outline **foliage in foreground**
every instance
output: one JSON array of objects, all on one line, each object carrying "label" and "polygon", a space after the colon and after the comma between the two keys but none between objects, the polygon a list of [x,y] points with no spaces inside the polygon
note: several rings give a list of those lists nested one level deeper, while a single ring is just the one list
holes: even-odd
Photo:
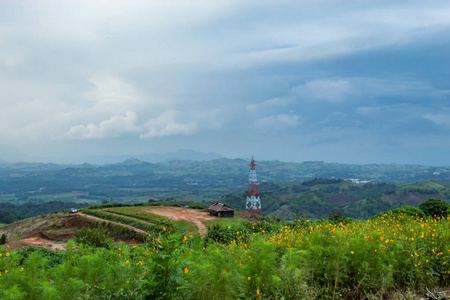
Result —
[{"label": "foliage in foreground", "polygon": [[279,299],[336,299],[369,298],[376,294],[385,296],[397,289],[421,289],[450,285],[450,219],[417,218],[403,213],[388,212],[371,220],[344,223],[301,220],[271,224],[264,222],[224,226],[212,229],[208,240],[202,240],[197,236],[173,233],[155,237],[147,243],[139,245],[111,244],[109,249],[91,247],[82,243],[76,249],[71,241],[66,252],[61,253],[48,250],[25,250],[11,251],[6,247],[0,249],[0,286],[4,287],[0,292],[1,299],[122,299],[126,298],[141,299],[146,297],[152,299]]}]

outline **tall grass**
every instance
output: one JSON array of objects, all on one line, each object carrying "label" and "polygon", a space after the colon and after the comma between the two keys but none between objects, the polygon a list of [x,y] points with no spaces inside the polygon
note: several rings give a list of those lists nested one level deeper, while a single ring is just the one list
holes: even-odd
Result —
[{"label": "tall grass", "polygon": [[[450,219],[421,219],[398,213],[386,213],[372,220],[342,223],[298,221],[275,224],[251,223],[218,226],[216,236],[209,236],[203,240],[198,236],[177,233],[155,236],[142,245],[112,244],[109,249],[91,247],[80,244],[76,250],[72,241],[62,256],[57,254],[33,252],[26,257],[19,251],[11,251],[7,248],[0,248],[0,284],[3,288],[0,292],[1,299],[106,299],[110,298],[193,299],[379,299],[396,299],[394,293],[398,290],[433,288],[450,285]],[[232,237],[225,239],[218,239],[221,234]]]}]

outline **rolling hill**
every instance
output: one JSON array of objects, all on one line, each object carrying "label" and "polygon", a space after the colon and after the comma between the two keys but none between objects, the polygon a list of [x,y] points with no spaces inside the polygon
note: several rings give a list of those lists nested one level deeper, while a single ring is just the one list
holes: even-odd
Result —
[{"label": "rolling hill", "polygon": [[[261,202],[264,215],[275,216],[285,219],[297,211],[312,219],[323,217],[335,211],[340,211],[346,216],[360,219],[364,219],[383,211],[390,210],[403,205],[417,206],[424,201],[431,198],[437,198],[450,203],[450,183],[443,183],[429,180],[410,184],[391,184],[381,183],[375,184],[371,183],[359,184],[347,180],[335,179],[316,179],[291,185],[276,183],[261,183],[260,188]],[[244,209],[246,192],[235,195],[228,194],[220,200],[236,208]]]}]

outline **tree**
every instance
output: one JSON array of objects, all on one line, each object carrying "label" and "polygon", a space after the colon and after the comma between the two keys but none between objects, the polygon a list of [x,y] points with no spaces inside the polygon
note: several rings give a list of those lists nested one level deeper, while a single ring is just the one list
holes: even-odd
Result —
[{"label": "tree", "polygon": [[419,205],[419,207],[427,216],[438,217],[444,217],[448,215],[450,207],[447,203],[439,199],[428,199]]}]

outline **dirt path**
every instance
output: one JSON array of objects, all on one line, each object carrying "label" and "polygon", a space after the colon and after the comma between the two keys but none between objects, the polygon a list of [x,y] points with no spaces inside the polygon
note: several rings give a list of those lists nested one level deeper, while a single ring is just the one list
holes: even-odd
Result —
[{"label": "dirt path", "polygon": [[20,240],[20,241],[33,246],[37,247],[48,248],[54,250],[56,249],[61,250],[66,250],[67,243],[56,243],[50,240],[40,238],[36,237],[32,237],[24,239]]},{"label": "dirt path", "polygon": [[154,207],[143,207],[142,210],[155,214],[163,216],[173,220],[183,220],[191,222],[195,224],[198,228],[199,233],[202,237],[206,235],[207,230],[206,226],[201,221],[216,219],[214,217],[205,212],[187,208],[174,207],[166,206],[156,206]]}]

